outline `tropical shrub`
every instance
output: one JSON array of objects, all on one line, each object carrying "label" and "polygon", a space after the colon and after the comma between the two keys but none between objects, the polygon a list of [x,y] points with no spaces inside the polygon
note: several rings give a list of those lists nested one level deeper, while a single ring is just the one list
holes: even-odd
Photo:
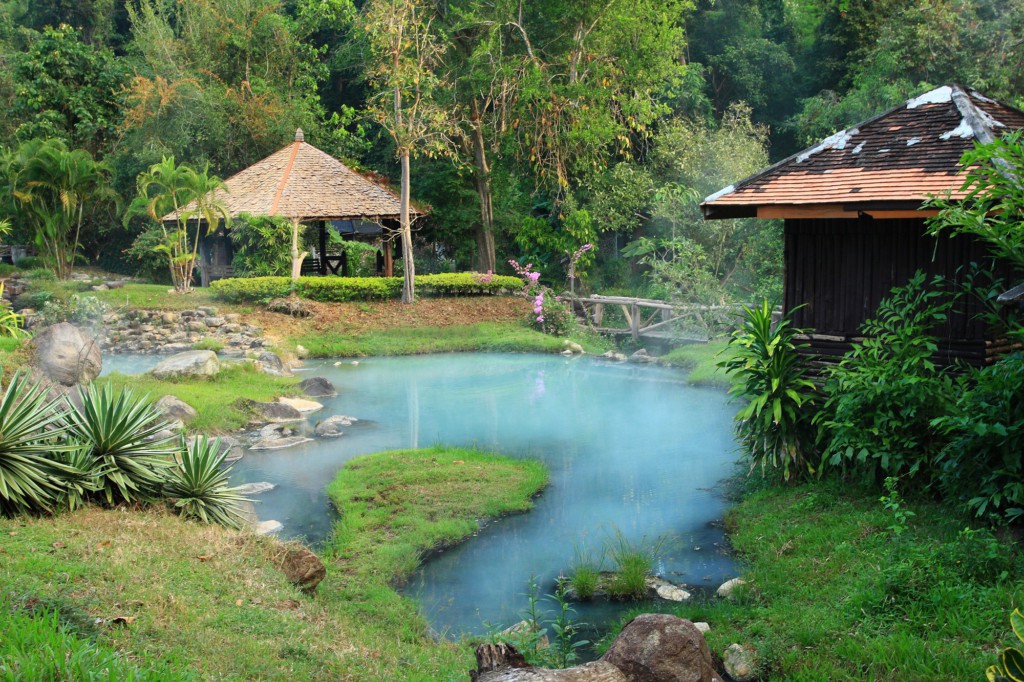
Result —
[{"label": "tropical shrub", "polygon": [[26,256],[19,258],[15,266],[18,270],[29,271],[43,268],[42,260],[36,256]]},{"label": "tropical shrub", "polygon": [[62,490],[58,477],[65,468],[52,458],[52,453],[61,449],[54,441],[66,431],[60,411],[54,409],[45,389],[38,383],[30,383],[27,373],[17,373],[9,382],[0,400],[0,511],[6,514],[46,511],[51,509]]},{"label": "tropical shrub", "polygon": [[[354,277],[370,277],[375,276],[377,269],[377,255],[380,249],[377,245],[356,241],[341,241],[332,245],[333,248],[346,253],[349,274]],[[417,266],[421,258],[417,256]]]},{"label": "tropical shrub", "polygon": [[0,337],[22,338],[26,338],[30,336],[28,332],[24,329],[24,317],[12,310],[9,303],[3,297],[4,287],[4,283],[0,281]]},{"label": "tropical shrub", "polygon": [[103,316],[111,310],[108,305],[93,296],[81,296],[73,294],[64,300],[51,297],[43,303],[38,312],[39,318],[46,325],[62,322],[69,322],[78,324],[97,325],[101,323]]},{"label": "tropical shrub", "polygon": [[203,436],[188,442],[181,442],[180,460],[176,461],[167,472],[162,493],[171,500],[184,517],[234,528],[241,528],[245,521],[240,510],[240,504],[248,500],[227,483],[231,467],[221,468],[226,454],[222,449],[219,439],[212,441]]},{"label": "tropical shrub", "polygon": [[747,403],[735,416],[737,434],[744,452],[750,461],[750,470],[760,467],[763,474],[768,468],[780,470],[785,481],[816,471],[811,461],[819,439],[811,414],[816,397],[815,385],[808,378],[800,350],[806,346],[795,339],[801,330],[794,328],[790,317],[784,317],[773,325],[771,305],[765,300],[756,308],[744,307],[741,325],[731,336],[724,360],[717,364],[736,380],[730,389],[730,395]]},{"label": "tropical shrub", "polygon": [[[521,279],[520,294],[533,303],[533,310],[529,320],[530,324],[540,331],[557,336],[568,335],[575,327],[576,323],[571,308],[548,287],[540,283],[541,272],[533,269],[532,262],[523,266],[511,259],[509,263]],[[474,275],[478,281],[485,281],[492,285],[498,277],[489,273],[485,275]],[[579,252],[584,254],[590,249]]]},{"label": "tropical shrub", "polygon": [[146,397],[138,397],[131,387],[114,391],[109,384],[98,390],[94,384],[79,391],[81,407],[73,405],[67,415],[68,433],[71,440],[87,447],[96,481],[97,493],[103,502],[110,505],[122,502],[149,501],[157,497],[164,478],[164,470],[170,466],[170,439],[153,439],[167,426],[161,414]]},{"label": "tropical shrub", "polygon": [[[928,467],[944,444],[943,434],[933,421],[949,412],[954,396],[954,381],[937,368],[932,359],[938,348],[933,329],[945,319],[954,299],[948,293],[926,286],[924,273],[919,271],[902,287],[893,288],[891,297],[881,302],[875,317],[866,321],[860,329],[866,338],[851,349],[837,366],[829,369],[825,385],[826,403],[818,421],[828,432],[831,439],[824,453],[824,463],[863,475],[870,482],[879,482],[886,476],[913,477]],[[929,471],[924,481],[929,482],[934,472]]]},{"label": "tropical shrub", "polygon": [[[990,667],[985,671],[988,682],[1024,682],[1024,652],[1018,649],[1008,647],[1001,652],[999,663]],[[1011,627],[1018,640],[1024,643],[1024,616],[1018,608],[1010,616]]]},{"label": "tropical shrub", "polygon": [[988,515],[997,520],[1012,521],[1024,515],[1024,463],[1020,454],[1024,451],[1024,378],[1024,353],[1015,353],[990,366],[964,374],[958,381],[956,394],[960,397],[949,407],[949,413],[936,418],[932,424],[947,440],[936,458],[940,483],[947,495],[960,499],[979,516]]},{"label": "tropical shrub", "polygon": [[292,269],[291,244],[292,238],[292,222],[284,217],[253,216],[245,214],[232,222],[230,236],[234,252],[232,267],[237,276],[263,277],[268,276],[290,276]]}]

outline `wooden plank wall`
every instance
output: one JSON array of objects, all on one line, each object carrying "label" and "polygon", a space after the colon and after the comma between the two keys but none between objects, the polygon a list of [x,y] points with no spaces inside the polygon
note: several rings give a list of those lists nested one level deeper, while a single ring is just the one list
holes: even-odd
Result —
[{"label": "wooden plank wall", "polygon": [[[816,339],[811,342],[827,355],[835,354],[850,339],[856,337],[863,321],[874,314],[880,301],[889,295],[893,287],[903,285],[919,269],[931,276],[938,274],[960,284],[967,274],[965,266],[973,262],[981,264],[1006,278],[1008,285],[1014,284],[1011,268],[989,257],[983,245],[968,237],[936,238],[926,235],[924,221],[909,219],[878,220],[863,218],[787,220],[785,224],[785,261],[784,306],[787,312],[803,305],[794,315],[796,326],[814,330]],[[934,331],[944,342],[945,352],[952,358],[978,356],[981,361],[990,354],[984,350],[995,346],[993,335],[978,318],[983,305],[972,297],[964,297],[946,323]]]}]

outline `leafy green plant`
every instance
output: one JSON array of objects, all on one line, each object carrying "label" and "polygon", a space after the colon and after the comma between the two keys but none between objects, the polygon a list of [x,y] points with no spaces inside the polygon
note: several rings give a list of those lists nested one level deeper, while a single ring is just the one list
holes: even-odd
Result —
[{"label": "leafy green plant", "polygon": [[801,330],[794,328],[790,317],[784,317],[773,325],[771,305],[765,300],[756,309],[744,306],[741,326],[733,333],[727,348],[728,356],[719,363],[736,381],[730,389],[731,396],[748,402],[736,415],[736,433],[753,469],[760,466],[762,473],[768,468],[780,469],[784,480],[814,472],[811,457],[818,442],[818,434],[809,415],[815,396],[815,386],[806,375],[806,368],[799,351],[806,346],[795,339]]},{"label": "leafy green plant", "polygon": [[[1008,647],[1001,652],[999,663],[990,667],[985,671],[988,682],[1024,682],[1024,654],[1018,649]],[[1019,640],[1024,644],[1024,616],[1019,609],[1015,609],[1010,618],[1012,630]]]},{"label": "leafy green plant", "polygon": [[291,252],[292,222],[286,218],[243,214],[231,223],[230,237],[234,251],[232,266],[236,276],[256,277],[271,276],[290,277],[292,266]]},{"label": "leafy green plant", "polygon": [[893,288],[891,296],[880,303],[876,316],[863,324],[861,330],[866,338],[851,349],[837,366],[829,369],[825,386],[827,400],[818,420],[832,436],[823,460],[833,466],[843,466],[873,482],[884,476],[912,477],[928,467],[943,444],[942,434],[932,421],[948,413],[954,395],[952,378],[937,368],[932,358],[938,349],[934,328],[946,319],[954,297],[946,292],[925,286],[925,273],[918,271],[904,287]]},{"label": "leafy green plant", "polygon": [[30,273],[34,271],[41,270],[49,274],[54,280],[57,277],[50,271],[42,267],[42,260],[36,256],[22,256],[14,266],[21,270],[28,271],[25,276],[29,276]]},{"label": "leafy green plant", "polygon": [[879,499],[885,509],[892,514],[893,522],[888,528],[895,537],[900,537],[909,527],[910,519],[914,517],[915,513],[906,507],[897,486],[899,481],[897,477],[889,477],[885,478],[884,485],[887,493]]},{"label": "leafy green plant", "polygon": [[953,499],[959,499],[977,515],[1004,522],[1011,522],[1024,516],[1024,462],[1019,454],[1024,450],[1024,403],[1021,399],[1021,378],[1024,374],[1024,353],[1015,353],[990,366],[969,372],[960,377],[956,386],[957,399],[947,413],[934,419],[931,424],[948,439],[936,459],[940,484],[945,493]]},{"label": "leafy green plant", "polygon": [[68,448],[55,452],[52,458],[63,466],[59,473],[61,491],[57,497],[57,507],[73,511],[86,505],[91,495],[99,491],[99,481],[106,473],[105,465],[96,463],[88,446],[71,444]]},{"label": "leafy green plant", "polygon": [[184,517],[234,528],[241,528],[245,522],[240,510],[240,504],[249,500],[228,485],[228,477],[231,467],[221,468],[226,454],[221,447],[219,439],[211,440],[203,436],[188,442],[182,442],[180,457],[167,472],[162,494],[174,501],[174,505]]},{"label": "leafy green plant", "polygon": [[63,322],[96,325],[101,324],[103,316],[110,310],[109,306],[93,296],[80,296],[76,293],[63,300],[52,298],[44,302],[38,313],[41,321],[47,325]]},{"label": "leafy green plant", "polygon": [[155,438],[167,426],[161,414],[146,397],[138,397],[130,387],[116,390],[107,384],[98,390],[94,384],[80,390],[81,406],[73,406],[67,415],[70,439],[86,446],[92,461],[92,469],[97,479],[97,491],[106,504],[151,500],[157,496],[164,478],[164,470],[170,466],[170,439]]},{"label": "leafy green plant", "polygon": [[573,617],[574,611],[567,599],[567,586],[559,583],[554,594],[547,595],[547,598],[555,603],[557,610],[550,624],[554,636],[551,648],[551,660],[556,668],[565,668],[573,665],[580,659],[577,650],[591,643],[587,640],[582,640],[577,638],[580,628],[586,624],[575,621]]},{"label": "leafy green plant", "polygon": [[2,298],[4,290],[4,283],[0,281],[0,337],[9,337],[18,339],[27,338],[31,335],[24,328],[24,317],[21,315],[11,310],[10,305],[6,300]]},{"label": "leafy green plant", "polygon": [[65,468],[52,458],[52,454],[61,448],[53,441],[66,430],[60,409],[54,409],[46,391],[38,382],[31,384],[27,373],[16,373],[8,384],[0,401],[0,511],[9,514],[50,510],[61,491],[61,485],[56,476]]}]

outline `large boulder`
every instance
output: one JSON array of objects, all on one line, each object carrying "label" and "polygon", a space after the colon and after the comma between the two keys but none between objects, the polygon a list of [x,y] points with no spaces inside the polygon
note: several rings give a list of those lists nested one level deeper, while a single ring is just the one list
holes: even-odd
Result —
[{"label": "large boulder", "polygon": [[102,368],[102,354],[99,346],[93,338],[77,327],[68,323],[58,323],[42,330],[35,337],[35,363],[47,378],[64,386],[89,383],[99,375]]},{"label": "large boulder", "polygon": [[197,416],[197,411],[187,403],[171,395],[166,395],[158,400],[154,405],[169,422],[176,422],[174,421],[186,422]]},{"label": "large boulder", "polygon": [[254,414],[257,419],[265,422],[280,423],[299,421],[303,420],[303,415],[298,410],[291,406],[280,402],[268,402],[246,401],[243,403]]},{"label": "large boulder", "polygon": [[299,383],[299,387],[306,396],[315,398],[324,397],[334,397],[338,395],[337,391],[333,384],[326,378],[317,376],[308,378]]},{"label": "large boulder", "polygon": [[710,652],[702,634],[690,621],[666,614],[643,614],[632,620],[622,631],[601,659],[619,668],[631,682],[721,682],[721,678],[714,669]]},{"label": "large boulder", "polygon": [[270,351],[264,351],[260,353],[255,362],[257,369],[264,373],[276,376],[292,376],[292,373],[285,367],[283,362],[278,355]]},{"label": "large boulder", "polygon": [[288,580],[306,592],[312,592],[326,576],[326,568],[318,556],[306,547],[296,543],[288,545],[278,561],[281,568]]},{"label": "large boulder", "polygon": [[213,351],[205,350],[194,350],[173,355],[159,362],[150,372],[159,379],[173,379],[182,377],[205,376],[213,376],[219,372],[220,366],[216,355]]}]

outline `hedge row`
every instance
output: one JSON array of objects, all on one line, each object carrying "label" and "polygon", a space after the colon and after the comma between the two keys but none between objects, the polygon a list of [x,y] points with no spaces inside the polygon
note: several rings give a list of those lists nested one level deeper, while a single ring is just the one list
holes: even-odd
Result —
[{"label": "hedge row", "polygon": [[[401,297],[403,282],[401,277],[300,277],[296,282],[288,277],[225,278],[214,282],[210,285],[216,297],[228,302],[242,302],[265,303],[275,298],[288,296],[293,293],[310,300],[325,302],[339,302],[388,299]],[[509,276],[484,276],[474,273],[448,273],[416,276],[416,291],[418,295],[433,296],[457,296],[491,294],[522,289],[522,279]]]}]

